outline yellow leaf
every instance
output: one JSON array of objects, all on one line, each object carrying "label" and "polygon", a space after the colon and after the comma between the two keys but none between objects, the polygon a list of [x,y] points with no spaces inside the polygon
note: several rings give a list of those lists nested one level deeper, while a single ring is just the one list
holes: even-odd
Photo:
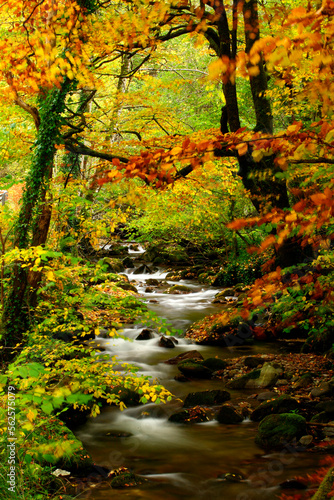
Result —
[{"label": "yellow leaf", "polygon": [[56,281],[55,275],[54,275],[53,271],[48,271],[46,276],[49,281]]},{"label": "yellow leaf", "polygon": [[180,147],[174,147],[170,152],[171,155],[175,155],[174,156],[179,154],[182,153],[183,149]]},{"label": "yellow leaf", "polygon": [[262,151],[260,150],[256,150],[252,152],[252,156],[255,162],[260,162],[263,157],[264,156]]}]

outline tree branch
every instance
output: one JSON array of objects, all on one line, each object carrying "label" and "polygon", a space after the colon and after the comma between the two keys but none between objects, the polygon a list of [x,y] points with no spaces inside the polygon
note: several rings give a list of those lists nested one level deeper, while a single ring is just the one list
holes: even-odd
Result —
[{"label": "tree branch", "polygon": [[67,150],[73,153],[99,158],[112,162],[113,159],[117,159],[124,163],[128,163],[130,159],[119,156],[107,153],[100,152],[92,149],[77,141],[76,143],[69,141],[65,139],[64,144]]}]

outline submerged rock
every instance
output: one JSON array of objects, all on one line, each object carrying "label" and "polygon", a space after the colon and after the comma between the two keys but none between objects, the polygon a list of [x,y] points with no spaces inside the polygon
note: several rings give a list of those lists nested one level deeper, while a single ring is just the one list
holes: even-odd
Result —
[{"label": "submerged rock", "polygon": [[277,414],[269,415],[263,419],[260,423],[255,441],[257,445],[266,450],[277,449],[282,449],[288,444],[297,441],[306,434],[306,422],[305,418],[299,415],[288,413],[283,413],[281,414]]},{"label": "submerged rock", "polygon": [[230,399],[230,393],[226,391],[222,390],[207,390],[205,391],[190,393],[187,395],[184,401],[184,407],[193,407],[199,405],[208,406],[212,406],[221,404],[226,401]]},{"label": "submerged rock", "polygon": [[180,285],[176,284],[178,285],[174,285],[166,290],[164,293],[167,294],[187,294],[192,292],[192,290],[191,288],[184,285]]}]

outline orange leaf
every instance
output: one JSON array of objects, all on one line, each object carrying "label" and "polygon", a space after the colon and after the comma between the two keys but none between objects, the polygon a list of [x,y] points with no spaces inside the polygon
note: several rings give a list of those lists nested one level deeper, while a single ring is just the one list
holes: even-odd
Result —
[{"label": "orange leaf", "polygon": [[247,153],[248,149],[248,147],[247,143],[241,143],[236,146],[236,148],[240,156],[241,156]]}]

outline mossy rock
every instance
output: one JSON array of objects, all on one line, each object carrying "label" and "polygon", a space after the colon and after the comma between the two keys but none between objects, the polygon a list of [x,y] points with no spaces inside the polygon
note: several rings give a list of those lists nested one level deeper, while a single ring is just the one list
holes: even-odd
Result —
[{"label": "mossy rock", "polygon": [[225,369],[228,365],[229,364],[225,361],[218,358],[207,358],[202,362],[202,366],[204,366],[208,368],[213,372]]},{"label": "mossy rock", "polygon": [[138,293],[138,292],[137,288],[133,285],[129,283],[119,283],[121,284],[117,284],[117,287],[127,291],[132,291],[136,293]]},{"label": "mossy rock", "polygon": [[178,364],[178,368],[184,376],[191,378],[210,379],[212,376],[212,372],[208,367],[203,366],[201,362],[193,360],[185,360]]},{"label": "mossy rock", "polygon": [[298,440],[307,433],[305,418],[299,415],[288,413],[284,413],[280,414],[267,415],[260,423],[255,441],[256,444],[265,450],[280,449],[284,448],[287,444]]},{"label": "mossy rock", "polygon": [[276,414],[287,413],[291,411],[297,410],[300,406],[299,402],[295,399],[288,395],[283,395],[273,400],[267,401],[259,405],[252,413],[250,417],[252,421],[260,421],[267,416],[271,414]]},{"label": "mossy rock", "polygon": [[327,423],[331,421],[333,417],[331,415],[324,411],[321,412],[315,415],[311,418],[310,422],[315,423]]},{"label": "mossy rock", "polygon": [[111,393],[112,394],[116,394],[120,401],[121,401],[127,406],[136,406],[140,404],[140,396],[138,393],[131,389],[119,386],[114,388],[110,391]]},{"label": "mossy rock", "polygon": [[222,390],[207,390],[205,391],[190,393],[187,395],[184,401],[184,407],[193,407],[198,405],[209,406],[213,406],[221,404],[226,401],[230,399],[230,393],[226,391]]},{"label": "mossy rock", "polygon": [[99,261],[100,262],[97,263],[106,268],[106,271],[112,273],[119,273],[124,271],[124,266],[121,260],[116,258],[114,259],[109,257],[105,257]]},{"label": "mossy rock", "polygon": [[33,449],[29,451],[35,461],[43,466],[52,466],[69,471],[79,476],[83,476],[89,472],[93,465],[93,461],[79,440],[75,436],[71,430],[67,427],[58,419],[51,418],[48,429],[48,436],[45,440],[45,444],[41,444]]},{"label": "mossy rock", "polygon": [[112,479],[110,484],[112,488],[118,489],[136,486],[141,484],[143,481],[139,476],[133,473],[129,472],[125,473],[117,476]]},{"label": "mossy rock", "polygon": [[223,405],[220,409],[216,417],[219,423],[228,425],[231,424],[237,424],[242,422],[243,421],[243,417],[233,408],[232,407],[227,405]]},{"label": "mossy rock", "polygon": [[257,369],[252,371],[247,374],[230,381],[225,386],[231,389],[240,390],[245,388],[247,383],[249,380],[258,379],[260,375],[261,371],[261,370]]}]

